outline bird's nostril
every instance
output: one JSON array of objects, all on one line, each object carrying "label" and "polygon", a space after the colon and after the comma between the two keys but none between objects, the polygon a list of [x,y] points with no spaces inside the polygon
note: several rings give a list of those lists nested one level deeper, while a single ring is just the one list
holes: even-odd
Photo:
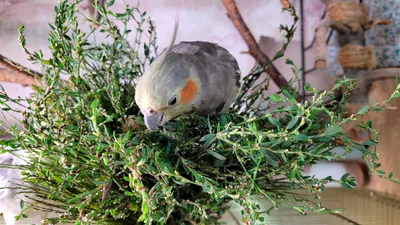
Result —
[{"label": "bird's nostril", "polygon": [[149,109],[149,113],[152,114],[156,113],[155,112],[155,110],[151,109]]}]

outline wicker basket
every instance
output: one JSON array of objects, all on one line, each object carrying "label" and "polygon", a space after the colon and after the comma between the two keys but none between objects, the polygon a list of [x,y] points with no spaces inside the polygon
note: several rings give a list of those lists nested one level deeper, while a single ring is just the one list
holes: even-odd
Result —
[{"label": "wicker basket", "polygon": [[369,16],[368,9],[363,5],[359,3],[355,2],[338,2],[336,3],[332,3],[327,6],[327,15],[329,19],[345,25],[349,26],[353,32],[357,31],[362,25],[367,25],[369,21]]},{"label": "wicker basket", "polygon": [[372,47],[367,47],[355,45],[346,45],[340,49],[338,56],[338,61],[340,65],[341,65],[343,69],[373,69],[375,66],[375,58],[374,54],[373,49]]}]

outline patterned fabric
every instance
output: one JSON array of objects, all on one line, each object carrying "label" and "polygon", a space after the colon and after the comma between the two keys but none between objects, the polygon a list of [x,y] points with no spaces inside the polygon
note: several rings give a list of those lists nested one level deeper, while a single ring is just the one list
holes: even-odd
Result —
[{"label": "patterned fabric", "polygon": [[389,67],[400,66],[400,0],[366,0],[365,3],[370,13],[371,18],[382,19],[390,19],[392,24],[386,25],[378,25],[373,27],[368,31],[366,33],[366,44],[374,47],[376,58],[377,67]]}]

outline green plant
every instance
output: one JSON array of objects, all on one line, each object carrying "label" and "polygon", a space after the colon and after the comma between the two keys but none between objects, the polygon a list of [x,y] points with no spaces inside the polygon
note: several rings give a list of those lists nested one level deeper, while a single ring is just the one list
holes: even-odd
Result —
[{"label": "green plant", "polygon": [[[26,49],[22,26],[20,33],[20,45],[32,61],[42,64],[42,85],[35,88],[35,95],[29,99],[12,99],[3,91],[0,96],[3,111],[16,111],[8,104],[28,101],[22,123],[26,128],[22,132],[2,121],[8,132],[14,135],[13,140],[1,141],[4,151],[15,153],[16,149],[26,149],[28,164],[20,167],[24,176],[23,180],[35,195],[30,202],[25,202],[25,207],[45,207],[62,212],[59,218],[48,218],[53,222],[74,220],[78,224],[97,222],[116,224],[136,224],[140,222],[147,224],[208,224],[217,223],[217,219],[227,208],[226,203],[233,200],[242,205],[243,223],[251,224],[264,220],[264,213],[269,213],[273,208],[290,207],[302,213],[309,211],[327,211],[320,201],[319,193],[327,182],[340,182],[345,187],[355,186],[354,179],[346,175],[337,181],[330,177],[319,179],[302,175],[302,166],[322,160],[333,160],[342,158],[354,149],[361,151],[372,172],[384,177],[384,172],[378,169],[377,154],[368,150],[366,146],[376,147],[378,136],[368,121],[360,126],[372,133],[372,139],[363,143],[355,143],[342,132],[342,125],[369,111],[377,111],[382,108],[377,104],[362,108],[359,113],[343,119],[344,105],[354,87],[354,81],[345,78],[337,82],[332,90],[319,93],[308,84],[305,88],[315,94],[310,102],[298,103],[289,86],[278,93],[265,97],[274,108],[246,110],[243,114],[234,113],[207,117],[192,115],[182,117],[170,123],[168,128],[157,132],[147,131],[134,100],[134,82],[143,72],[156,55],[156,38],[154,23],[135,7],[126,7],[123,13],[114,13],[108,10],[113,1],[104,7],[97,7],[102,19],[97,28],[87,34],[81,32],[75,12],[75,5],[63,1],[55,8],[56,16],[49,37],[49,46],[53,56],[46,60],[40,51],[32,53]],[[325,99],[334,99],[333,92],[345,86],[345,93],[339,102],[333,100],[330,105],[325,105]],[[264,198],[271,202],[272,208],[261,211],[254,199]],[[109,42],[99,43],[90,41],[93,36],[101,33],[106,34]],[[130,20],[135,23],[136,31],[133,46],[129,43],[131,31],[128,27]],[[344,155],[339,155],[330,150],[338,146],[344,146]],[[243,95],[241,101],[251,101],[258,96]],[[299,194],[296,190],[307,190],[309,194]],[[142,40],[143,32],[147,34],[147,43]],[[122,23],[123,30],[117,27],[116,22]],[[48,203],[42,199],[52,200],[56,205]],[[396,182],[390,174],[386,179]],[[393,97],[398,97],[399,85]],[[62,75],[67,75],[67,80],[61,79]],[[144,32],[144,24],[150,27]],[[295,66],[289,59],[288,64]]]}]

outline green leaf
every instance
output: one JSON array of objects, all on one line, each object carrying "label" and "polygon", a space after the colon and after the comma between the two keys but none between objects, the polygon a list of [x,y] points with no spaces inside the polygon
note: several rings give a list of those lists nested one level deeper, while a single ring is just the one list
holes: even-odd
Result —
[{"label": "green leaf", "polygon": [[297,101],[294,96],[289,93],[286,89],[283,89],[282,91],[285,96],[286,96],[289,101],[293,103],[297,103]]},{"label": "green leaf", "polygon": [[298,135],[294,138],[298,141],[306,141],[310,138],[306,135],[304,134],[300,134]]},{"label": "green leaf", "polygon": [[360,151],[365,154],[370,154],[370,151],[363,146],[363,145],[356,143],[353,142],[352,145],[353,148]]},{"label": "green leaf", "polygon": [[344,182],[339,182],[339,184],[343,187],[348,189],[352,189],[352,187],[348,184]]},{"label": "green leaf", "polygon": [[283,109],[286,111],[297,111],[299,109],[297,105],[290,105],[286,107]]},{"label": "green leaf", "polygon": [[24,208],[24,201],[22,200],[20,200],[20,209],[23,210]]},{"label": "green leaf", "polygon": [[138,204],[135,202],[131,201],[130,203],[129,201],[129,209],[132,211],[137,211],[139,208],[139,204]]},{"label": "green leaf", "polygon": [[208,134],[204,136],[200,139],[200,142],[204,142],[204,146],[208,147],[209,146],[216,140],[216,134]]},{"label": "green leaf", "polygon": [[168,173],[171,173],[171,166],[165,158],[161,156],[163,154],[159,151],[158,150],[155,154],[155,160],[158,166],[160,167],[161,171]]},{"label": "green leaf", "polygon": [[291,140],[287,140],[289,141],[284,141],[281,146],[282,149],[285,149],[289,147],[293,144],[293,141]]},{"label": "green leaf", "polygon": [[313,130],[317,130],[321,129],[322,126],[319,124],[313,124],[310,129]]},{"label": "green leaf", "polygon": [[294,65],[293,61],[289,59],[286,59],[286,64],[290,65]]},{"label": "green leaf", "polygon": [[100,100],[99,99],[95,99],[93,102],[92,100],[91,107],[93,111],[97,111],[98,105],[99,107]]},{"label": "green leaf", "polygon": [[383,175],[386,173],[382,170],[376,170],[376,173],[379,175]]},{"label": "green leaf", "polygon": [[219,160],[225,161],[226,159],[227,158],[223,156],[216,152],[211,150],[207,150],[208,153]]},{"label": "green leaf", "polygon": [[124,194],[127,196],[135,196],[135,194],[129,191],[124,191]]},{"label": "green leaf", "polygon": [[312,88],[311,84],[307,83],[304,87],[305,90],[310,92],[311,91],[314,89]]},{"label": "green leaf", "polygon": [[108,0],[107,3],[107,7],[111,7],[113,4],[114,6],[115,0]]},{"label": "green leaf", "polygon": [[288,129],[288,130],[294,127],[297,123],[299,119],[299,117],[295,117],[287,124],[286,129]]},{"label": "green leaf", "polygon": [[282,51],[278,51],[275,55],[273,60],[275,60],[282,57],[284,54],[284,52]]},{"label": "green leaf", "polygon": [[369,106],[364,106],[360,108],[357,114],[361,115],[366,113],[367,111],[368,113]]},{"label": "green leaf", "polygon": [[376,146],[376,144],[374,141],[370,140],[367,140],[369,141],[365,141],[361,144],[363,145],[368,146]]},{"label": "green leaf", "polygon": [[146,57],[148,57],[150,53],[150,50],[148,45],[144,43],[144,53]]},{"label": "green leaf", "polygon": [[51,65],[50,61],[46,60],[41,60],[41,63],[45,65]]},{"label": "green leaf", "polygon": [[372,121],[370,120],[367,121],[367,126],[370,128],[372,128]]},{"label": "green leaf", "polygon": [[342,176],[340,179],[340,180],[344,181],[349,177],[349,173],[347,173],[343,175]]},{"label": "green leaf", "polygon": [[283,99],[277,94],[271,94],[270,96],[269,94],[269,99],[274,102],[279,102]]},{"label": "green leaf", "polygon": [[342,128],[338,126],[334,125],[330,126],[325,130],[325,135],[330,136],[332,136],[341,132],[342,130]]},{"label": "green leaf", "polygon": [[271,123],[272,124],[277,127],[278,127],[278,128],[282,126],[280,122],[276,119],[271,116],[269,117],[268,118],[268,119]]},{"label": "green leaf", "polygon": [[267,150],[262,149],[264,150],[261,151],[264,156],[264,158],[267,162],[270,165],[275,167],[279,165],[280,161],[280,159],[274,154]]},{"label": "green leaf", "polygon": [[351,180],[347,181],[348,184],[354,187],[356,186],[356,182],[355,184],[354,180]]}]

